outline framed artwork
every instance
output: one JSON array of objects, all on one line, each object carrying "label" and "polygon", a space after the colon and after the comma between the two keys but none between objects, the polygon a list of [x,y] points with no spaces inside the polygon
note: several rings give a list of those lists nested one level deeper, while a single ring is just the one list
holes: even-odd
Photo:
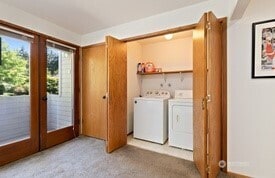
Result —
[{"label": "framed artwork", "polygon": [[275,78],[275,19],[271,20],[258,22],[252,24],[252,78]]}]

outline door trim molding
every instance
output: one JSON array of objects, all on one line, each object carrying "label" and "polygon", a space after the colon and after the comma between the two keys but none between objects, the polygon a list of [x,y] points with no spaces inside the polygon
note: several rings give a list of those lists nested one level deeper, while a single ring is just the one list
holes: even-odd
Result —
[{"label": "door trim molding", "polygon": [[[222,160],[226,161],[227,164],[227,19],[226,17],[221,19],[220,19],[222,34],[221,33],[222,43],[222,99],[221,97],[222,107],[221,113],[222,115],[221,119],[222,129],[222,135],[221,146],[222,148],[221,153],[222,155],[221,156]],[[222,169],[222,171],[227,172],[227,165],[226,167]]]},{"label": "door trim molding", "polygon": [[194,28],[197,26],[197,22],[196,24],[187,25],[183,26],[181,26],[174,28],[163,30],[155,32],[142,35],[126,38],[122,39],[122,41],[127,42],[129,42],[143,39],[150,38],[163,35],[170,33],[175,33],[185,31],[196,29]]}]

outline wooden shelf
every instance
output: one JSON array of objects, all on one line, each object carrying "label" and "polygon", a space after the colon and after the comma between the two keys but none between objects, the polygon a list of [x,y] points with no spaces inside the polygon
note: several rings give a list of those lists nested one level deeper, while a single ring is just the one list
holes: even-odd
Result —
[{"label": "wooden shelf", "polygon": [[184,73],[191,73],[194,71],[192,70],[181,70],[179,71],[170,71],[156,72],[141,73],[136,73],[139,75],[149,75],[164,74],[169,74]]}]

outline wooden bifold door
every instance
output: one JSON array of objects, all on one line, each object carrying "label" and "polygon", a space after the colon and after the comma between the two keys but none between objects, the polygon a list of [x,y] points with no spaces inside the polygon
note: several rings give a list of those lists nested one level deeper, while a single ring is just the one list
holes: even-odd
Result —
[{"label": "wooden bifold door", "polygon": [[106,148],[107,152],[111,152],[127,144],[127,50],[126,43],[109,36],[106,36],[106,56],[108,64],[108,109],[107,132],[107,141]]},{"label": "wooden bifold door", "polygon": [[83,48],[82,75],[82,133],[85,135],[105,140],[106,142],[106,151],[110,152],[127,144],[127,127],[126,114],[127,110],[126,106],[127,96],[127,67],[126,43],[118,40],[112,37],[108,36],[104,45],[90,46]]},{"label": "wooden bifold door", "polygon": [[193,103],[194,112],[193,116],[194,130],[194,150],[193,154],[195,163],[202,177],[216,177],[219,172],[219,162],[221,159],[221,90],[222,79],[221,68],[222,49],[221,42],[221,24],[211,11],[203,15],[193,33],[193,99]]},{"label": "wooden bifold door", "polygon": [[82,134],[96,138],[104,140],[108,139],[107,138],[107,95],[106,97],[107,89],[107,61],[105,57],[105,53],[106,51],[104,43],[103,45],[93,46],[87,48],[83,48],[82,53],[83,57],[82,64]]}]

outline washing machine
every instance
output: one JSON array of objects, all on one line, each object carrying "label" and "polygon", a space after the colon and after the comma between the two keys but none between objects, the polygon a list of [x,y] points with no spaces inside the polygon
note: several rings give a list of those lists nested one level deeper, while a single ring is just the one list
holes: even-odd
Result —
[{"label": "washing machine", "polygon": [[193,150],[193,94],[192,90],[176,90],[175,93],[175,98],[169,100],[169,138],[168,142],[169,146],[171,146],[189,150]]},{"label": "washing machine", "polygon": [[169,91],[159,90],[151,90],[146,92],[144,97],[134,97],[134,122],[133,137],[136,138],[157,143],[164,144],[168,138],[168,100],[170,97]]}]

